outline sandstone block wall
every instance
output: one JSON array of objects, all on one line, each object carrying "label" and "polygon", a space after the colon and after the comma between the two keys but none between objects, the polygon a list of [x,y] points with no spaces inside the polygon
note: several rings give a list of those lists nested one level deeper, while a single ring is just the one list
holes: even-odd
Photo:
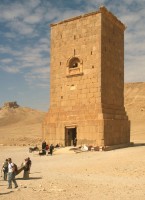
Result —
[{"label": "sandstone block wall", "polygon": [[51,57],[50,80],[50,107],[46,118],[43,124],[43,137],[50,143],[56,144],[60,143],[65,146],[66,134],[66,129],[70,130],[75,128],[77,140],[77,144],[84,144],[101,146],[125,143],[129,142],[129,122],[124,107],[124,98],[123,94],[124,82],[124,25],[103,7],[99,11],[87,14],[58,23],[51,25]]}]

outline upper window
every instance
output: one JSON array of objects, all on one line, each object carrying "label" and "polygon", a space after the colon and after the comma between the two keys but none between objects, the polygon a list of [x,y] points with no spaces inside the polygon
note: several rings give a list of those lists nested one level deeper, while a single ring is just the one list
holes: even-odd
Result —
[{"label": "upper window", "polygon": [[82,60],[81,60],[77,57],[74,57],[70,58],[67,62],[67,76],[78,75],[83,73],[82,64]]},{"label": "upper window", "polygon": [[75,68],[79,66],[80,60],[77,58],[76,57],[72,58],[69,62],[69,68]]}]

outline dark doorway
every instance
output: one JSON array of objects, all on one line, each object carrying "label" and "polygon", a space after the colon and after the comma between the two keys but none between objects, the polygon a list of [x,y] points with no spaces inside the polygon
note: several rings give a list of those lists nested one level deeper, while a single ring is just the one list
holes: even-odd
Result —
[{"label": "dark doorway", "polygon": [[73,128],[65,127],[65,146],[73,146],[74,144],[74,142],[77,138],[77,134],[76,127]]}]

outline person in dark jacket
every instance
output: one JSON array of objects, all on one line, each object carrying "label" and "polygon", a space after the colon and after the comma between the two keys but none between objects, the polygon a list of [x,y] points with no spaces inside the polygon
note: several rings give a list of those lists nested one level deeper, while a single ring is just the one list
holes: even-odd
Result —
[{"label": "person in dark jacket", "polygon": [[7,158],[3,164],[2,169],[3,173],[3,177],[5,181],[7,180],[8,166],[8,160]]},{"label": "person in dark jacket", "polygon": [[24,164],[23,163],[24,167],[24,171],[23,178],[25,179],[29,179],[30,170],[32,163],[29,157],[27,159],[26,157]]},{"label": "person in dark jacket", "polygon": [[51,144],[50,147],[50,155],[52,156],[54,148],[53,144]]},{"label": "person in dark jacket", "polygon": [[74,137],[73,144],[75,148],[77,144],[77,139],[75,138]]},{"label": "person in dark jacket", "polygon": [[43,141],[42,144],[42,154],[44,154],[45,156],[46,152],[46,144],[47,146],[46,141]]}]

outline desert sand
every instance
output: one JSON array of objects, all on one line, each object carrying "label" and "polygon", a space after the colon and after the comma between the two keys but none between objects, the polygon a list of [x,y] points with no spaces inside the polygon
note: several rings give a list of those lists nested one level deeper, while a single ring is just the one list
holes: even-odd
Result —
[{"label": "desert sand", "polygon": [[125,107],[131,123],[131,142],[134,142],[134,146],[130,147],[103,152],[100,151],[76,153],[72,150],[69,150],[73,147],[68,147],[56,149],[53,156],[39,156],[37,152],[33,153],[29,153],[29,146],[33,146],[34,144],[41,145],[41,123],[46,113],[32,110],[27,108],[11,109],[0,109],[0,170],[4,159],[10,157],[19,167],[28,155],[32,161],[32,166],[29,180],[23,180],[23,171],[16,177],[19,188],[7,190],[7,181],[3,181],[2,177],[0,177],[0,200],[12,200],[39,199],[46,200],[50,199],[61,200],[65,199],[68,200],[94,200],[98,199],[103,200],[130,200],[134,199],[143,200],[145,199],[145,123],[145,83],[129,83],[125,85]]},{"label": "desert sand", "polygon": [[23,180],[23,171],[17,177],[18,189],[7,189],[7,181],[3,181],[1,176],[0,183],[0,199],[5,200],[9,199],[14,200],[30,200],[34,199],[37,200],[41,199],[44,200],[49,199],[62,200],[66,199],[67,200],[94,200],[98,199],[105,200],[130,200],[134,199],[143,200],[145,199],[145,152],[145,146],[139,145],[132,147],[104,152],[88,152],[76,153],[68,148],[68,147],[55,150],[54,155],[52,156],[40,156],[35,153],[29,153],[28,147],[0,147],[0,163],[7,157],[11,157],[15,163],[20,165],[24,158],[29,156],[32,161],[32,166],[29,180]]}]

